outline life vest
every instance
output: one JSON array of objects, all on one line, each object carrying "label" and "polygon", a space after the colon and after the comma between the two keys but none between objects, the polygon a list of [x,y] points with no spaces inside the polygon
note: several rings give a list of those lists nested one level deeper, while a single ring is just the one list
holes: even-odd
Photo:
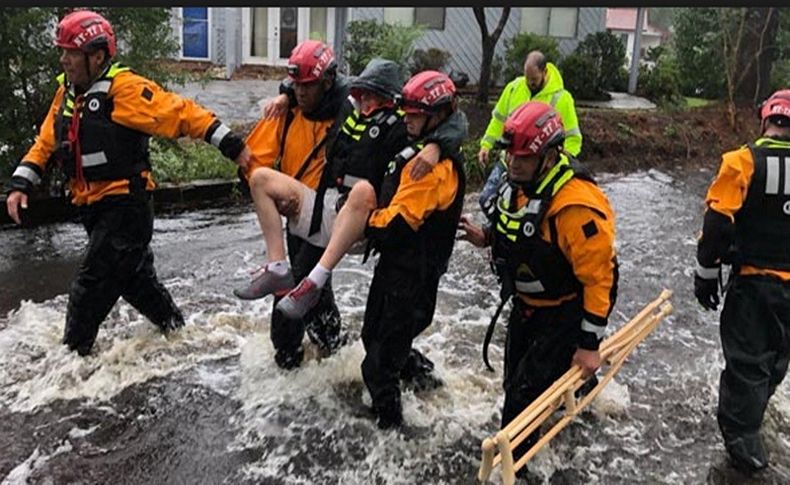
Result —
[{"label": "life vest", "polygon": [[[327,183],[331,186],[337,187],[341,194],[349,191],[357,181],[376,179],[380,178],[383,167],[375,167],[377,148],[385,139],[390,130],[398,123],[402,123],[404,113],[399,110],[395,111],[388,109],[381,110],[370,118],[364,118],[358,109],[354,109],[341,124],[336,138],[327,154],[328,168]],[[372,182],[375,188],[378,184],[378,180]],[[406,135],[404,128],[404,140]]]},{"label": "life vest", "polygon": [[735,215],[735,236],[738,263],[764,268],[783,270],[790,270],[790,185],[790,149],[786,146],[772,146],[768,144],[748,145],[754,162],[754,171],[743,206]]},{"label": "life vest", "polygon": [[517,207],[518,187],[510,183],[505,174],[498,188],[497,197],[487,215],[492,225],[495,237],[492,246],[493,264],[504,285],[509,285],[510,293],[518,293],[538,299],[557,299],[580,291],[581,285],[574,273],[571,265],[557,244],[557,231],[553,216],[548,219],[551,243],[540,238],[540,228],[555,194],[572,178],[577,177],[594,183],[592,177],[579,165],[563,156],[543,179],[532,197],[521,207]]},{"label": "life vest", "polygon": [[[79,177],[79,167],[76,161],[77,149],[81,159],[82,178],[87,181],[110,180],[130,178],[145,170],[150,170],[149,149],[149,135],[126,127],[112,121],[113,99],[108,95],[114,77],[131,69],[114,62],[100,78],[96,80],[84,94],[77,96],[74,84],[66,84],[66,91],[55,121],[56,150],[54,156],[61,162],[66,174],[71,177]],[[79,147],[69,139],[69,131],[78,128]],[[78,127],[71,127],[75,109],[79,114]],[[61,74],[57,79],[62,85],[65,81],[65,75]]]},{"label": "life vest", "polygon": [[[458,185],[454,200],[448,208],[431,213],[414,235],[412,241],[387,241],[388,247],[398,247],[398,251],[392,251],[388,254],[382,254],[382,258],[407,267],[415,267],[422,272],[431,271],[437,276],[446,272],[455,240],[455,235],[462,211],[466,180],[463,161],[459,152],[449,157],[457,173]],[[406,147],[389,163],[383,179],[377,207],[383,208],[388,206],[398,191],[402,172],[407,163],[423,148],[424,144],[420,142]]]}]

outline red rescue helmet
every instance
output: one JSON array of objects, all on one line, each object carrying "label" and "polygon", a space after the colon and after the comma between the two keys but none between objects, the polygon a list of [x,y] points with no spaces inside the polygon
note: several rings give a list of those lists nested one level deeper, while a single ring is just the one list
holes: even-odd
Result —
[{"label": "red rescue helmet", "polygon": [[562,145],[565,138],[565,134],[561,119],[555,110],[548,104],[535,101],[531,101],[519,106],[507,119],[504,127],[503,138],[499,140],[498,145],[507,149],[508,152],[515,156],[526,156],[537,155],[542,159],[548,149]]},{"label": "red rescue helmet", "polygon": [[110,58],[114,57],[116,53],[116,39],[112,26],[101,14],[88,10],[76,10],[64,16],[57,26],[55,42],[56,46],[68,49],[78,49],[86,53],[91,53],[105,47]]},{"label": "red rescue helmet", "polygon": [[780,126],[790,126],[790,89],[785,89],[774,92],[761,106],[760,116],[761,122],[761,129],[764,130],[767,120]]},{"label": "red rescue helmet", "polygon": [[453,82],[446,74],[436,71],[427,70],[419,73],[410,78],[403,87],[400,105],[404,112],[411,113],[434,114],[444,106],[453,104],[455,100],[456,88]]},{"label": "red rescue helmet", "polygon": [[288,61],[287,71],[289,76],[294,82],[301,83],[307,83],[324,79],[327,74],[334,73],[337,66],[333,50],[326,44],[318,40],[306,40],[297,45],[292,51]]}]

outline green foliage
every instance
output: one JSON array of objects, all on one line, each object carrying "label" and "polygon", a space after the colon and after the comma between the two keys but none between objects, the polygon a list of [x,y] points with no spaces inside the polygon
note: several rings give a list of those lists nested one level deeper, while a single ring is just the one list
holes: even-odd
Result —
[{"label": "green foliage", "polygon": [[158,182],[167,182],[180,183],[202,179],[235,179],[237,170],[237,166],[226,158],[213,146],[203,142],[187,139],[173,140],[156,137],[151,139],[151,161],[153,168],[154,179]]},{"label": "green foliage", "polygon": [[467,180],[467,184],[471,187],[479,187],[485,182],[487,174],[485,170],[479,165],[477,155],[480,148],[480,140],[478,139],[469,138],[462,143],[462,152],[464,156],[464,167]]},{"label": "green foliage", "polygon": [[2,163],[0,178],[7,179],[21,158],[32,143],[37,132],[37,125],[44,119],[57,84],[55,78],[58,73],[58,50],[52,47],[53,28],[51,24],[55,16],[55,8],[11,8],[0,8],[0,82],[4,88],[0,92],[0,132]]},{"label": "green foliage", "polygon": [[790,8],[780,9],[780,15],[779,28],[777,33],[776,42],[777,47],[776,58],[771,74],[771,91],[790,87]]},{"label": "green foliage", "polygon": [[[0,81],[4,87],[0,92],[0,139],[4,145],[0,149],[0,178],[8,177],[20,159],[31,145],[46,114],[57,86],[55,78],[61,70],[58,62],[59,50],[53,47],[54,29],[59,19],[72,9],[57,7],[35,7],[15,8],[5,7],[0,10]],[[164,7],[128,8],[104,7],[95,9],[112,22],[118,41],[118,52],[116,60],[126,63],[136,71],[160,83],[179,80],[178,75],[167,72],[158,65],[158,61],[174,54],[179,46],[173,36],[169,21],[171,8]]]},{"label": "green foliage", "polygon": [[647,63],[641,65],[638,81],[637,94],[647,98],[663,108],[675,108],[686,104],[680,90],[680,72],[675,59],[664,47],[658,46],[648,50],[646,57]]},{"label": "green foliage", "polygon": [[412,57],[411,71],[414,73],[426,70],[442,71],[445,66],[451,57],[450,53],[444,50],[432,47],[426,50],[420,49],[415,50]]},{"label": "green foliage", "polygon": [[592,100],[606,100],[610,99],[609,95],[598,86],[590,80],[600,76],[596,71],[599,67],[595,63],[593,59],[574,52],[563,59],[559,67],[563,77],[565,89],[571,93],[575,99]]},{"label": "green foliage", "polygon": [[726,77],[721,49],[721,27],[715,8],[684,8],[676,10],[673,21],[675,29],[674,40],[675,49],[680,78],[680,85],[681,93],[686,96],[697,96],[711,99],[723,97],[725,90]]},{"label": "green foliage", "polygon": [[490,86],[499,86],[509,81],[510,80],[503,79],[504,69],[504,58],[500,55],[495,55],[492,60],[491,65],[491,70],[489,82],[490,82]]},{"label": "green foliage", "polygon": [[519,76],[524,76],[524,63],[527,55],[530,51],[539,50],[545,55],[548,62],[558,63],[561,57],[556,39],[531,33],[522,33],[510,38],[505,41],[504,73],[505,80],[509,81]]},{"label": "green foliage", "polygon": [[424,33],[424,26],[406,26],[381,23],[374,20],[350,21],[346,28],[346,40],[344,46],[344,55],[349,74],[359,74],[368,62],[375,57],[380,57],[394,61],[401,65],[405,72],[409,71],[409,63],[414,51],[414,42]]},{"label": "green foliage", "polygon": [[623,91],[627,90],[628,74],[625,68],[626,58],[625,46],[618,36],[610,32],[596,32],[587,35],[583,41],[576,48],[575,53],[591,60],[595,67],[587,81],[593,84],[596,90],[607,91]]},{"label": "green foliage", "polygon": [[344,43],[344,58],[347,65],[347,69],[350,74],[357,74],[361,72],[369,61],[376,56],[373,53],[376,39],[383,35],[383,31],[388,28],[388,24],[379,23],[374,20],[356,20],[348,23],[346,27],[346,39]]}]

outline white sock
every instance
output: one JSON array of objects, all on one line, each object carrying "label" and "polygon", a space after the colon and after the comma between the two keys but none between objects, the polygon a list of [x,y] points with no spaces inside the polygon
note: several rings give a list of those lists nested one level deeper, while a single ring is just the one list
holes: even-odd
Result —
[{"label": "white sock", "polygon": [[275,261],[267,263],[267,270],[271,271],[276,274],[281,275],[285,274],[289,269],[289,265],[287,260],[281,260],[279,261]]},{"label": "white sock", "polygon": [[318,288],[322,288],[325,284],[332,272],[321,265],[317,264],[307,277],[314,282]]}]

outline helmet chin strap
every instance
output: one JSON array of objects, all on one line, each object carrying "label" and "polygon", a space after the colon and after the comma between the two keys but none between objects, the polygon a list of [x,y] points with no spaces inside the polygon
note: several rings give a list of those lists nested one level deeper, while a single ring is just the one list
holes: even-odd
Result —
[{"label": "helmet chin strap", "polygon": [[90,72],[90,64],[89,55],[87,52],[83,52],[86,77],[88,80],[87,85],[83,87],[87,89],[90,86],[103,74],[110,62],[110,58],[106,55],[105,58],[97,72],[95,76],[92,76]]}]

